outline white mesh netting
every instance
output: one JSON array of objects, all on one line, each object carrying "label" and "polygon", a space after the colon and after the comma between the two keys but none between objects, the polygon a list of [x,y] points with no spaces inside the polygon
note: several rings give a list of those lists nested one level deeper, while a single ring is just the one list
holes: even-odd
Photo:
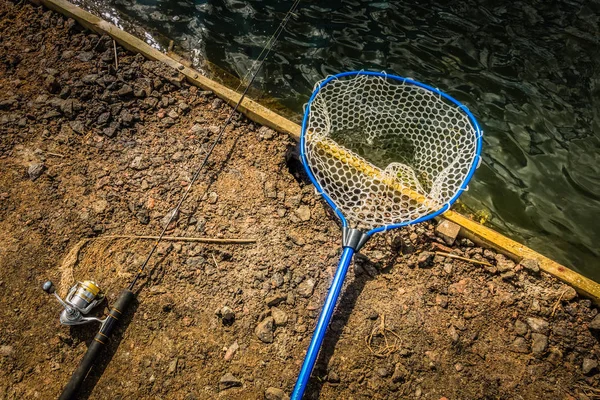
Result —
[{"label": "white mesh netting", "polygon": [[324,191],[355,227],[372,228],[413,221],[441,208],[457,194],[464,182],[476,156],[477,132],[464,111],[438,94],[407,82],[379,76],[358,75],[354,77],[334,79],[323,86],[311,103],[305,132],[304,150],[310,169]]}]

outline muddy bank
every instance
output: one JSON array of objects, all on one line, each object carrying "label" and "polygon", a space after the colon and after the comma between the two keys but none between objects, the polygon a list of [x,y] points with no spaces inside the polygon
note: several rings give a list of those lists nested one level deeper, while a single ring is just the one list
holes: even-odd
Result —
[{"label": "muddy bank", "polygon": [[[95,334],[96,326],[65,328],[58,324],[58,304],[40,290],[41,283],[51,278],[63,293],[76,280],[95,279],[113,301],[141,264],[152,243],[134,240],[102,240],[103,236],[119,234],[157,234],[165,216],[181,194],[230,109],[211,94],[190,86],[174,71],[115,47],[111,39],[83,31],[77,24],[42,8],[0,0],[0,335],[0,398],[56,398]],[[216,150],[169,235],[257,239],[256,244],[224,246],[174,242],[164,243],[144,278],[136,309],[83,389],[88,398],[249,399],[281,399],[291,392],[339,254],[340,228],[328,208],[318,199],[294,157],[295,145],[289,138],[238,117]],[[338,399],[386,398],[461,399],[494,398],[598,398],[598,365],[600,316],[589,300],[578,298],[574,291],[525,263],[519,265],[462,239],[448,248],[430,223],[376,237],[365,248],[350,272],[306,398]],[[434,254],[437,250],[489,263],[485,266]],[[63,261],[74,249],[77,256],[72,264]]]}]

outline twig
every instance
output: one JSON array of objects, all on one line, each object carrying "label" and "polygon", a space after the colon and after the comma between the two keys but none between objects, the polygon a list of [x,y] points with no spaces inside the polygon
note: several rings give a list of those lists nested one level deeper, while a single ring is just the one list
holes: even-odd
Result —
[{"label": "twig", "polygon": [[117,51],[116,42],[113,38],[113,43],[115,59],[115,68],[117,71],[118,67],[118,60]]},{"label": "twig", "polygon": [[567,290],[566,288],[560,295],[558,299],[553,306],[552,310],[551,317],[555,317],[554,316],[557,310],[564,295],[566,294]]},{"label": "twig", "polygon": [[215,265],[218,271],[219,267],[218,264],[214,255],[214,254],[211,253],[211,255],[215,264]]},{"label": "twig", "polygon": [[[249,239],[245,238],[241,239],[219,239],[215,238],[195,237],[184,237],[168,236],[164,236],[161,240],[174,241],[197,242],[203,243],[222,244],[247,244],[256,243],[256,239]],[[111,235],[107,236],[101,236],[94,239],[137,239],[156,240],[160,237],[156,236],[148,236],[126,235]]]},{"label": "twig", "polygon": [[476,264],[487,265],[485,266],[493,267],[493,265],[489,263],[482,261],[480,261],[463,257],[449,253],[442,252],[436,251],[435,253],[436,255],[440,255],[446,257],[457,259],[468,262]]},{"label": "twig", "polygon": [[47,155],[63,158],[66,156],[63,155],[58,153],[46,152]]}]

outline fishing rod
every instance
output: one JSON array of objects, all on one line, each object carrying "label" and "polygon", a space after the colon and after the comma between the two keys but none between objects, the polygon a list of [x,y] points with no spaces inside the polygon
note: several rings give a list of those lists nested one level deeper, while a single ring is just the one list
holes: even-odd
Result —
[{"label": "fishing rod", "polygon": [[119,320],[123,316],[134,299],[136,295],[133,290],[166,233],[169,226],[177,216],[192,187],[199,177],[213,151],[224,135],[225,131],[255,80],[260,70],[299,4],[301,0],[295,0],[279,25],[267,42],[252,66],[240,82],[236,91],[242,86],[252,70],[255,69],[241,96],[223,124],[217,136],[210,146],[185,191],[174,208],[167,214],[169,217],[161,232],[134,278],[126,289],[122,290],[117,299],[110,309],[108,314],[104,319],[86,316],[89,312],[103,301],[105,297],[98,285],[94,282],[89,280],[76,283],[69,291],[64,300],[58,295],[52,282],[47,280],[42,287],[47,294],[53,294],[64,308],[60,315],[61,324],[70,326],[83,324],[96,321],[100,323],[100,329],[89,346],[83,358],[60,395],[59,400],[69,400],[75,398],[81,385],[92,368],[101,350],[105,347]]}]

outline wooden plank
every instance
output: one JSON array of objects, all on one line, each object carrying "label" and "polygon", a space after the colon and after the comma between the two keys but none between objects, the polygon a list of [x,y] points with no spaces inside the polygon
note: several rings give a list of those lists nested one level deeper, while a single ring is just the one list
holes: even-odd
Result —
[{"label": "wooden plank", "polygon": [[[197,71],[182,64],[134,36],[64,0],[38,0],[45,6],[77,21],[83,26],[100,34],[107,34],[124,47],[129,50],[143,55],[150,60],[160,61],[182,73],[191,84],[213,92],[222,99],[232,105],[237,103],[241,95],[226,87],[210,79],[203,76]],[[453,211],[447,211],[443,217],[462,226],[461,234],[492,247],[518,261],[525,258],[538,260],[541,269],[575,288],[578,292],[600,304],[600,284],[591,280],[504,236]],[[258,123],[288,134],[298,142],[300,137],[301,127],[296,124],[250,99],[245,98],[238,109],[248,117]]]}]

